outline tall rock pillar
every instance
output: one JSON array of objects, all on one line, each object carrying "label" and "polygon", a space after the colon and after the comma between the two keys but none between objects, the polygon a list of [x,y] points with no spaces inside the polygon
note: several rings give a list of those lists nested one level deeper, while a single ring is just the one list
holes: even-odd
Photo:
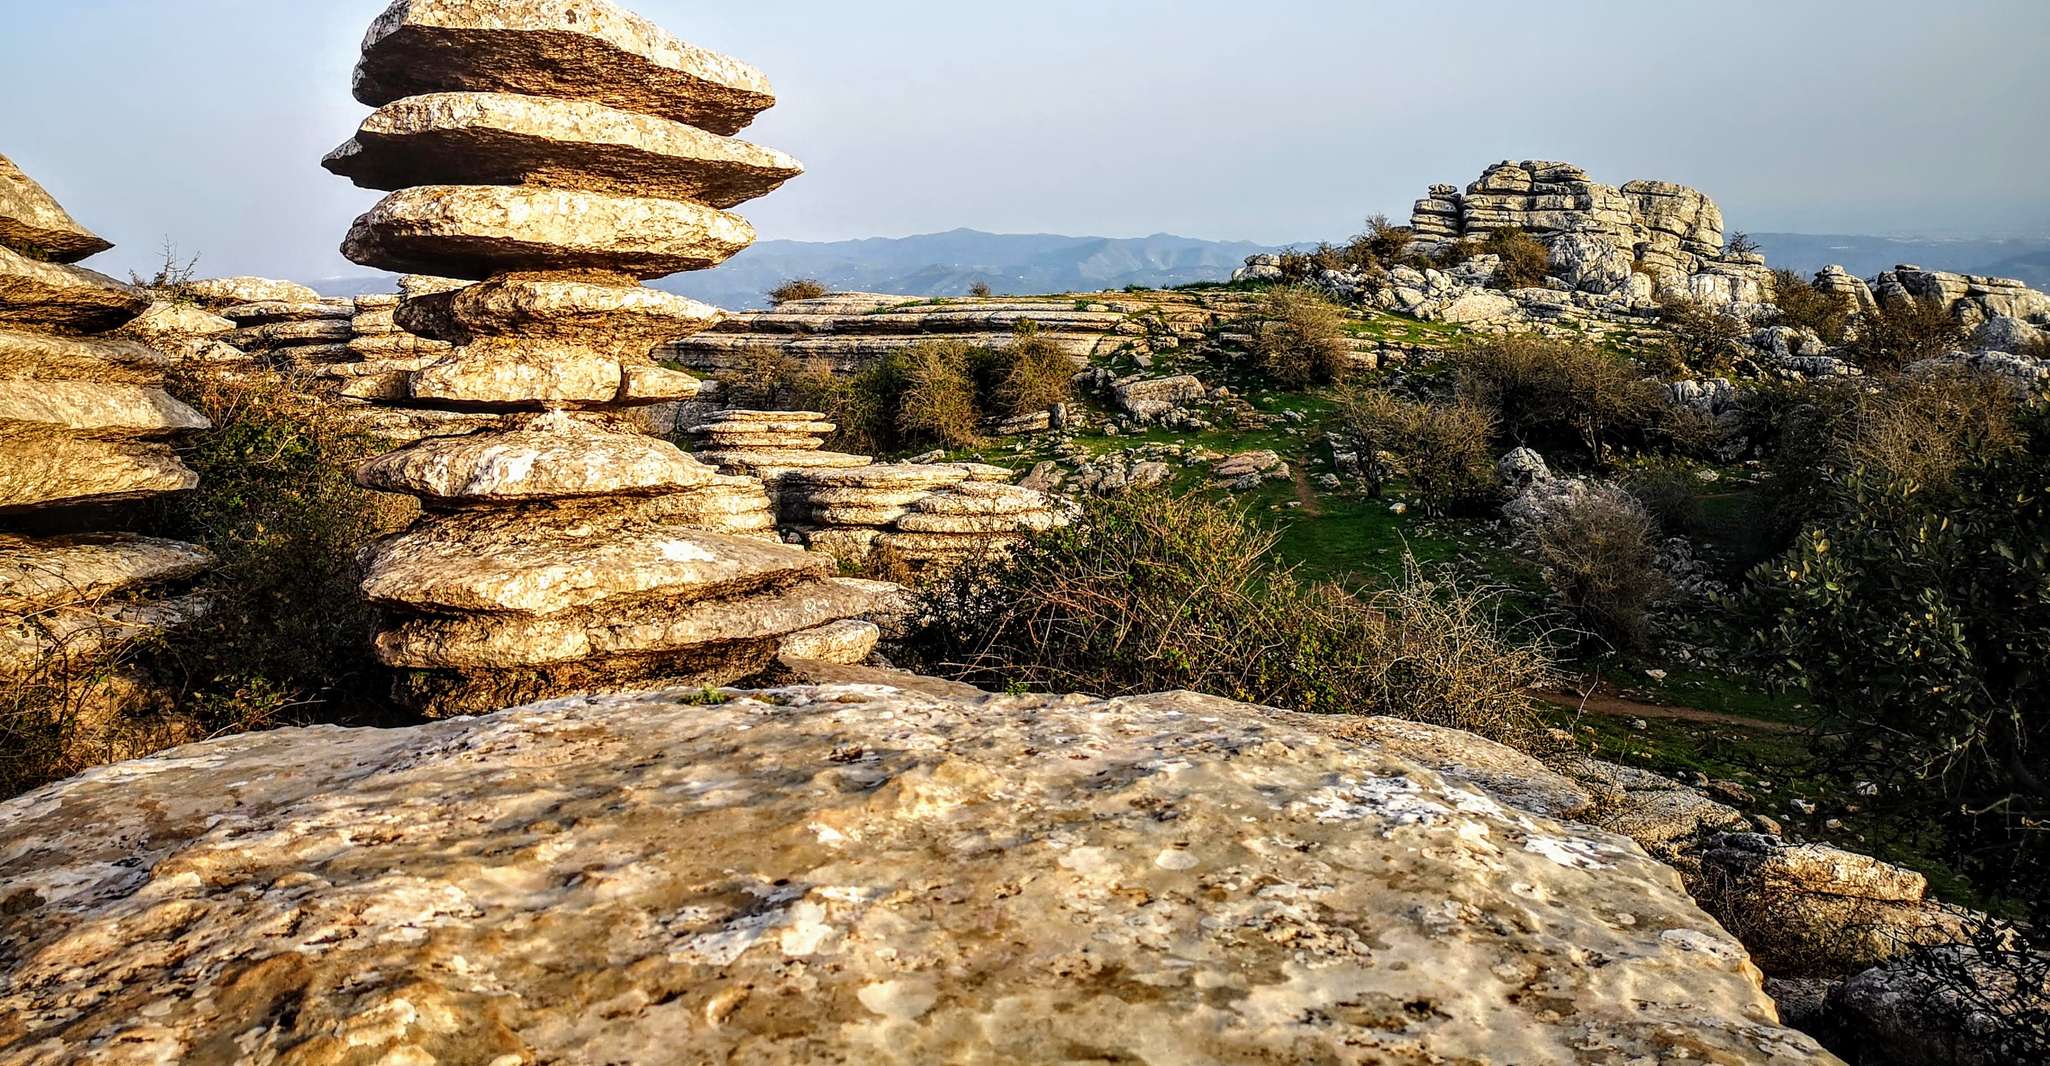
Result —
[{"label": "tall rock pillar", "polygon": [[605,0],[397,0],[370,26],[354,81],[357,99],[378,109],[323,165],[363,186],[391,192],[352,227],[342,251],[360,265],[475,282],[460,289],[408,297],[394,313],[400,327],[454,346],[444,358],[406,373],[400,402],[448,412],[492,412],[497,421],[469,435],[430,437],[366,464],[358,478],[367,487],[419,496],[428,511],[416,525],[373,548],[365,590],[386,612],[377,650],[414,701],[433,713],[489,709],[540,696],[646,682],[726,683],[761,669],[784,636],[865,612],[885,588],[833,578],[829,559],[766,539],[728,535],[738,511],[767,508],[759,482],[726,476],[629,424],[624,408],[693,397],[697,379],[654,363],[650,351],[714,324],[717,309],[640,285],[642,280],[715,266],[753,242],[753,228],[726,209],[771,191],[802,170],[789,156],[730,137],[775,101],[766,78],[745,63],[692,46]]}]

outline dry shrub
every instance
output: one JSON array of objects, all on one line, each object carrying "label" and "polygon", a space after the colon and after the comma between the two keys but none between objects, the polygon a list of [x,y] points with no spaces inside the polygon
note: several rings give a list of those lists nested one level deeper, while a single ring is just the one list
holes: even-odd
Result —
[{"label": "dry shrub", "polygon": [[1493,412],[1500,429],[1509,440],[1547,452],[1563,447],[1577,447],[1599,463],[1611,445],[1641,438],[1654,428],[1668,405],[1658,384],[1645,379],[1626,361],[1584,341],[1548,338],[1530,334],[1512,334],[1453,354],[1460,397]]},{"label": "dry shrub", "polygon": [[895,425],[902,443],[931,443],[950,448],[971,446],[979,440],[977,429],[979,418],[973,369],[975,349],[960,341],[925,341],[905,350],[902,360],[902,391],[897,400]]},{"label": "dry shrub", "polygon": [[1500,267],[1493,280],[1494,287],[1510,289],[1542,286],[1550,273],[1550,253],[1543,244],[1515,226],[1494,230],[1480,245],[1479,254],[1492,254],[1501,257]]},{"label": "dry shrub", "polygon": [[[1495,423],[1490,411],[1464,399],[1444,405],[1407,399],[1382,389],[1346,386],[1335,399],[1341,426],[1356,448],[1371,494],[1379,497],[1390,473],[1402,472],[1429,510],[1438,511],[1486,496],[1495,487],[1495,470],[1491,442]],[[1384,456],[1393,458],[1394,470]]]},{"label": "dry shrub", "polygon": [[986,561],[927,588],[907,650],[923,668],[993,688],[1022,685],[1049,690],[1122,694],[1183,689],[1304,711],[1390,715],[1466,729],[1505,741],[1526,737],[1534,720],[1524,691],[1549,675],[1543,649],[1505,639],[1496,623],[1497,592],[1464,588],[1412,568],[1393,589],[1361,596],[1333,584],[1308,584],[1270,561],[1276,536],[1237,507],[1199,496],[1146,491],[1089,499],[1074,525],[1035,536],[1006,559]]},{"label": "dry shrub", "polygon": [[969,295],[978,298],[986,298],[992,295],[991,285],[984,281],[978,280],[969,285]]},{"label": "dry shrub", "polygon": [[767,295],[773,304],[779,305],[788,302],[820,298],[830,293],[828,287],[817,279],[807,278],[790,279],[770,290]]},{"label": "dry shrub", "polygon": [[1966,462],[2000,457],[2021,446],[2023,436],[2016,422],[2018,395],[2010,383],[1997,374],[1946,366],[1898,379],[1874,391],[1860,395],[1856,412],[1837,442],[1841,464],[1874,472],[1899,490],[1911,493],[1945,489]]},{"label": "dry shrub", "polygon": [[1019,323],[1012,343],[996,354],[1001,373],[994,390],[996,405],[1006,413],[1014,415],[1044,410],[1072,399],[1074,389],[1073,380],[1077,370],[1075,363],[1057,343],[1040,333],[1035,323],[1027,320]]},{"label": "dry shrub", "polygon": [[761,410],[776,409],[776,404],[789,368],[787,359],[774,348],[763,344],[749,344],[735,352],[733,358],[734,366],[715,375],[721,386],[719,396],[724,405],[735,408]]},{"label": "dry shrub", "polygon": [[1349,367],[1350,357],[1342,313],[1326,298],[1307,288],[1289,287],[1272,290],[1265,297],[1253,338],[1253,353],[1260,370],[1280,385],[1295,388],[1338,380]]},{"label": "dry shrub", "polygon": [[1580,622],[1621,648],[1638,651],[1650,645],[1650,608],[1668,590],[1670,584],[1655,564],[1657,523],[1649,511],[1627,492],[1610,485],[1592,484],[1583,492],[1568,498],[1544,515],[1534,531],[1534,546],[1552,590]]}]

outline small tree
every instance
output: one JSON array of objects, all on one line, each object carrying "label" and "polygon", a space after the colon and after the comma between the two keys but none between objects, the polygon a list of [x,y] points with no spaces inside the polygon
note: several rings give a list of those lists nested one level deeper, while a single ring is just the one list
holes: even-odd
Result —
[{"label": "small tree", "polygon": [[1672,294],[1660,300],[1660,317],[1667,330],[1661,369],[1674,374],[1725,374],[1731,371],[1734,360],[1747,349],[1745,342],[1750,332],[1749,325],[1733,315],[1687,296]]},{"label": "small tree", "polygon": [[1584,341],[1547,338],[1530,334],[1512,334],[1453,354],[1460,396],[1494,413],[1496,422],[1509,440],[1550,450],[1563,446],[1577,446],[1598,463],[1605,460],[1608,448],[1622,441],[1640,438],[1653,428],[1667,404],[1658,383],[1647,380],[1626,361]]},{"label": "small tree", "polygon": [[986,281],[976,279],[969,287],[969,295],[979,298],[986,298],[992,295],[992,289]]},{"label": "small tree", "polygon": [[1290,287],[1271,290],[1264,299],[1252,346],[1259,368],[1277,383],[1292,388],[1336,381],[1349,367],[1351,354],[1340,310],[1319,294],[1306,288]]},{"label": "small tree", "polygon": [[820,280],[809,278],[790,279],[769,291],[767,295],[773,304],[780,305],[789,302],[820,298],[828,294],[829,290]]},{"label": "small tree", "polygon": [[1382,389],[1347,385],[1336,398],[1341,425],[1359,458],[1370,496],[1379,497],[1392,473],[1403,472],[1427,508],[1436,512],[1485,495],[1496,483],[1491,444],[1494,420],[1487,410],[1465,400],[1443,405],[1406,399]]}]

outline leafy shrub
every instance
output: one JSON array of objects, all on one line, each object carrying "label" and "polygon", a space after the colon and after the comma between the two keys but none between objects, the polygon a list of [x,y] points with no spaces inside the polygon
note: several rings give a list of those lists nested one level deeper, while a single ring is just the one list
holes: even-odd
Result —
[{"label": "leafy shrub", "polygon": [[897,415],[906,386],[906,355],[898,351],[877,356],[866,363],[846,381],[827,413],[838,428],[831,442],[837,448],[864,454],[881,455],[900,449]]},{"label": "leafy shrub", "polygon": [[1883,300],[1876,310],[1861,315],[1844,349],[1845,356],[1867,372],[1880,373],[1895,372],[1915,362],[1940,357],[1965,345],[1968,339],[1965,329],[1938,299],[1931,298]]},{"label": "leafy shrub", "polygon": [[1073,382],[1077,369],[1074,362],[1059,345],[1039,331],[1035,323],[1026,320],[1019,322],[1012,342],[996,354],[1001,373],[994,386],[994,407],[1013,415],[1044,410],[1072,399],[1074,389]]},{"label": "leafy shrub", "polygon": [[901,443],[931,443],[950,448],[968,446],[977,442],[978,407],[971,362],[977,349],[958,341],[926,341],[909,347],[902,356],[902,391],[896,402],[895,423]]},{"label": "leafy shrub", "polygon": [[1660,319],[1666,330],[1659,370],[1675,377],[1693,375],[1725,375],[1730,372],[1735,359],[1747,349],[1746,341],[1751,329],[1743,320],[1691,298],[1674,294],[1660,300]]},{"label": "leafy shrub", "polygon": [[1668,536],[1688,536],[1700,533],[1706,525],[1699,481],[1692,468],[1682,463],[1662,462],[1649,464],[1633,470],[1622,480],[1623,488],[1655,519],[1660,530]]},{"label": "leafy shrub", "polygon": [[1356,240],[1373,262],[1385,268],[1407,262],[1416,235],[1411,227],[1391,222],[1386,215],[1376,214],[1367,219],[1365,230]]},{"label": "leafy shrub", "polygon": [[992,295],[992,288],[986,281],[978,280],[969,285],[969,295],[978,298],[986,298]]},{"label": "leafy shrub", "polygon": [[1481,244],[1480,253],[1498,255],[1501,259],[1501,266],[1493,281],[1495,288],[1510,289],[1542,286],[1550,271],[1550,254],[1543,244],[1515,226],[1494,230]]},{"label": "leafy shrub", "polygon": [[172,499],[164,508],[164,532],[209,547],[220,561],[212,581],[213,609],[165,648],[159,668],[173,673],[184,705],[198,712],[206,729],[246,730],[278,724],[291,712],[306,718],[325,705],[329,714],[381,703],[383,674],[372,660],[368,642],[372,627],[356,555],[373,537],[401,528],[418,510],[411,498],[364,491],[352,481],[356,465],[389,447],[356,429],[299,381],[266,377],[230,380],[194,372],[175,375],[168,387],[211,419],[214,428],[194,438],[183,456],[200,477],[198,490]]},{"label": "leafy shrub", "polygon": [[[1972,425],[1944,443],[1949,453],[1935,470],[1894,445],[1924,439],[1920,431],[1884,430],[1887,447],[1872,447],[1869,421],[1894,422],[1927,399],[1904,391],[1870,399],[1839,420],[1838,447],[1818,478],[1814,516],[1785,555],[1752,571],[1750,596],[1762,648],[1786,666],[1850,737],[1838,758],[1910,803],[1943,834],[1943,850],[1983,893],[2024,903],[2039,921],[2050,917],[2050,836],[2041,829],[2050,806],[2050,779],[2043,760],[2050,729],[2050,515],[2050,414],[2040,399],[2009,398],[2004,413],[1971,412],[1976,397],[1958,401]],[[1932,423],[1960,416],[1939,408],[1927,414]],[[1920,388],[1959,390],[1959,383],[1940,383]]]},{"label": "leafy shrub", "polygon": [[1320,294],[1306,288],[1290,287],[1272,290],[1265,296],[1251,346],[1259,369],[1278,384],[1293,388],[1336,381],[1349,368],[1350,352],[1340,311]]},{"label": "leafy shrub", "polygon": [[1663,391],[1624,361],[1586,342],[1547,338],[1529,334],[1512,334],[1453,354],[1460,397],[1494,413],[1496,423],[1509,441],[1536,447],[1548,454],[1561,447],[1577,447],[1599,463],[1611,445],[1644,437],[1666,407]]},{"label": "leafy shrub", "polygon": [[1813,330],[1826,344],[1834,347],[1844,343],[1850,319],[1856,311],[1854,303],[1845,296],[1818,288],[1812,282],[1789,270],[1775,269],[1772,273],[1772,303],[1778,308],[1780,324]]},{"label": "leafy shrub", "polygon": [[1625,650],[1641,650],[1650,644],[1650,609],[1670,585],[1655,564],[1657,522],[1643,505],[1622,489],[1599,483],[1566,500],[1545,515],[1534,531],[1534,546],[1550,587],[1572,614],[1593,631]]},{"label": "leafy shrub", "polygon": [[820,298],[828,294],[830,290],[820,281],[810,278],[790,279],[766,293],[772,303],[778,305],[788,302]]},{"label": "leafy shrub", "polygon": [[1335,397],[1341,426],[1358,453],[1370,494],[1379,497],[1392,470],[1384,455],[1391,457],[1429,509],[1436,511],[1482,497],[1495,487],[1495,473],[1492,448],[1493,418],[1488,411],[1468,401],[1439,404],[1402,398],[1382,389],[1348,385]]},{"label": "leafy shrub", "polygon": [[1528,734],[1533,720],[1524,692],[1549,674],[1543,650],[1503,639],[1494,623],[1495,594],[1463,589],[1413,571],[1394,589],[1361,597],[1333,585],[1309,584],[1269,562],[1276,537],[1240,509],[1201,497],[1147,491],[1089,500],[1074,525],[1035,536],[1008,558],[970,567],[927,590],[907,649],[923,668],[998,690],[1023,684],[1053,690],[1125,694],[1183,688],[1299,710],[1397,715],[1513,740]]}]

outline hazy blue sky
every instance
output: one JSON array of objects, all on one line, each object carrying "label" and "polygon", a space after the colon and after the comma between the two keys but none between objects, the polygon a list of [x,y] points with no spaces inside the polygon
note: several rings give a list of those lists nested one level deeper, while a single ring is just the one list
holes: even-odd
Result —
[{"label": "hazy blue sky", "polygon": [[[1504,158],[1570,159],[1609,183],[1652,176],[1697,185],[1719,200],[1733,227],[1764,231],[2009,235],[2050,234],[2050,0],[1784,0],[1393,3],[1329,0],[1040,0],[1027,3],[628,0],[684,39],[740,56],[767,71],[784,102],[742,135],[795,153],[811,173],[742,210],[768,238],[830,239],[956,228],[1125,236],[1159,232],[1277,242],[1346,235],[1373,211],[1402,215],[1429,182],[1469,182],[1486,163]],[[376,199],[316,165],[368,113],[347,92],[360,35],[384,0],[0,0],[0,146],[84,221],[123,246],[92,264],[113,273],[151,262],[163,237],[202,255],[204,271],[316,278],[358,272],[334,251],[351,218]]]}]

